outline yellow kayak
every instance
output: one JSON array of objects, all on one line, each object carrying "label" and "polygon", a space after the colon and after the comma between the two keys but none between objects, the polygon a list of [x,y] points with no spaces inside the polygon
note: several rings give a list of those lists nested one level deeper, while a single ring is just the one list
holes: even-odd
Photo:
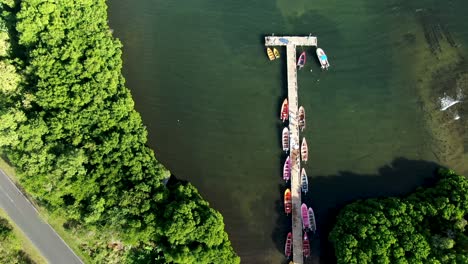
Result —
[{"label": "yellow kayak", "polygon": [[271,48],[268,47],[267,49],[267,53],[268,57],[270,60],[271,61],[275,59],[275,57]]},{"label": "yellow kayak", "polygon": [[277,59],[280,58],[280,54],[278,50],[275,48],[273,50],[275,58]]}]

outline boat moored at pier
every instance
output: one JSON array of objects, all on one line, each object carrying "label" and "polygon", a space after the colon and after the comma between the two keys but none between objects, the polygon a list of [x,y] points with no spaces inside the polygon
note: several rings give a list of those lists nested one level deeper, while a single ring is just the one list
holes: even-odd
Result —
[{"label": "boat moored at pier", "polygon": [[291,192],[289,188],[285,190],[284,197],[284,209],[286,214],[289,215],[291,213],[292,209]]},{"label": "boat moored at pier", "polygon": [[307,205],[304,202],[301,207],[301,214],[303,226],[304,231],[305,230],[310,228],[310,223],[308,211]]},{"label": "boat moored at pier", "polygon": [[289,150],[289,139],[290,141],[289,129],[286,127],[285,127],[282,132],[282,145],[283,151],[288,152]]},{"label": "boat moored at pier", "polygon": [[283,179],[286,181],[290,180],[291,170],[291,164],[290,157],[289,155],[286,159],[286,160],[283,167]]},{"label": "boat moored at pier", "polygon": [[288,121],[289,111],[288,100],[286,97],[283,102],[281,107],[280,114],[280,118],[284,123],[287,119]]}]

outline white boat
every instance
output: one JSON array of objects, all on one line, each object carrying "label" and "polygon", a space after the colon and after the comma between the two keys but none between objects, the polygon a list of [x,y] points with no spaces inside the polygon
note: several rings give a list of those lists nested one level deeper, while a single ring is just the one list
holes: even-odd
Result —
[{"label": "white boat", "polygon": [[290,141],[289,129],[286,127],[285,127],[282,132],[282,145],[283,151],[288,152],[289,150],[289,146],[290,144],[289,139]]},{"label": "white boat", "polygon": [[321,65],[321,68],[323,69],[327,69],[331,66],[330,65],[328,61],[327,55],[325,53],[321,48],[317,48],[316,53]]}]

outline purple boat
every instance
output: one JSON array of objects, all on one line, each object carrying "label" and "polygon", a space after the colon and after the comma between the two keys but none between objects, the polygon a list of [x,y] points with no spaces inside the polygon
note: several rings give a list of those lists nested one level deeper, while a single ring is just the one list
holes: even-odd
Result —
[{"label": "purple boat", "polygon": [[303,227],[303,229],[310,229],[310,220],[309,215],[308,208],[304,202],[301,207],[301,212]]},{"label": "purple boat", "polygon": [[283,171],[283,179],[286,181],[290,180],[291,169],[290,158],[289,156],[288,156],[284,164]]},{"label": "purple boat", "polygon": [[301,53],[298,60],[297,65],[299,67],[299,71],[303,66],[304,68],[304,66],[306,62],[306,53],[305,51]]}]

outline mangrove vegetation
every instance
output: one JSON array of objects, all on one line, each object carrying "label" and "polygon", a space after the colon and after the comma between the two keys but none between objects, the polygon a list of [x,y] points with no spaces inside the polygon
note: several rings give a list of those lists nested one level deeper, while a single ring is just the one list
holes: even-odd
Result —
[{"label": "mangrove vegetation", "polygon": [[448,170],[440,170],[438,182],[433,187],[425,188],[420,188],[405,198],[377,198],[359,201],[346,206],[339,214],[337,222],[329,237],[334,246],[338,263],[386,263],[390,264],[417,263],[430,263],[434,264],[447,263],[468,263],[468,179]]},{"label": "mangrove vegetation", "polygon": [[147,144],[147,132],[140,116],[134,109],[134,102],[122,76],[122,45],[112,34],[107,23],[107,8],[105,0],[60,1],[26,0],[20,1],[0,0],[1,21],[0,26],[0,147],[3,157],[15,167],[20,181],[29,194],[50,212],[52,217],[64,219],[64,225],[78,242],[81,252],[97,263],[240,263],[228,239],[221,214],[210,207],[191,184],[178,182],[165,187],[164,182],[171,174],[156,158]]}]

